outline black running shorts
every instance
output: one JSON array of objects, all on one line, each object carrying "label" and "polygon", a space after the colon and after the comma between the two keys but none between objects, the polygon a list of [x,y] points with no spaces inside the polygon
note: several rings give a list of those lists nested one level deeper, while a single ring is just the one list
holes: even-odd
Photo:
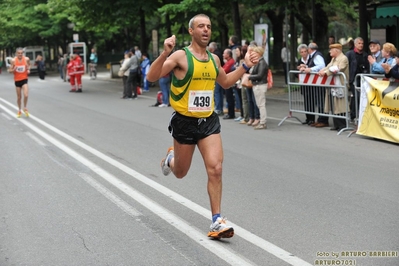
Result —
[{"label": "black running shorts", "polygon": [[25,80],[15,81],[15,86],[21,88],[22,88],[23,85],[28,84],[28,80],[27,79],[23,79]]},{"label": "black running shorts", "polygon": [[221,127],[218,115],[213,112],[212,115],[206,118],[197,118],[184,116],[176,112],[174,112],[171,117],[168,129],[171,134],[176,141],[182,144],[197,144],[198,140],[208,137],[209,135],[221,133],[220,132]]}]

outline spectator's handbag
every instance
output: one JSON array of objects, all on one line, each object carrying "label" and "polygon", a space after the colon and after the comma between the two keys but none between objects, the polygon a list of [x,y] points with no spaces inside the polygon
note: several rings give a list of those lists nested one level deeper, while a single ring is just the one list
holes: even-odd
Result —
[{"label": "spectator's handbag", "polygon": [[249,80],[249,78],[250,74],[246,73],[244,73],[241,79],[242,80],[241,85],[247,88],[252,88],[253,86],[251,80]]}]

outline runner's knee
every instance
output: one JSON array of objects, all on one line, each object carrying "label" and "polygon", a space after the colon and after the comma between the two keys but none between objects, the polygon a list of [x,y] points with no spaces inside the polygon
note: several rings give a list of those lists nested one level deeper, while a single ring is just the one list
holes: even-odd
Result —
[{"label": "runner's knee", "polygon": [[184,178],[187,174],[188,172],[188,168],[187,170],[183,169],[175,169],[177,168],[173,169],[173,172],[176,177],[180,179]]}]

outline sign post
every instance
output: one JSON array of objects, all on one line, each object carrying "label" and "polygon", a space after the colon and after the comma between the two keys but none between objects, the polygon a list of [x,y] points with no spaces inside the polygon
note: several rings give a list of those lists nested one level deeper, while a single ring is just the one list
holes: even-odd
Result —
[{"label": "sign post", "polygon": [[84,65],[84,70],[86,74],[87,72],[87,51],[85,42],[74,42],[76,43],[71,43],[68,45],[69,51],[70,52],[68,53],[77,54],[82,58],[82,61]]},{"label": "sign post", "polygon": [[268,24],[255,24],[254,27],[254,40],[256,41],[257,45],[262,46],[264,50],[264,56],[263,56],[266,62],[269,64],[269,60],[268,53],[269,55],[268,36]]}]

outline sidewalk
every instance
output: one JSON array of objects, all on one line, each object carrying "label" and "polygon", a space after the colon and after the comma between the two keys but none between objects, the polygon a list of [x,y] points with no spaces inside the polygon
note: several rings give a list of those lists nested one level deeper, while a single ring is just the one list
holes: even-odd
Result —
[{"label": "sidewalk", "polygon": [[[273,77],[274,85],[272,89],[268,90],[267,95],[267,100],[280,101],[287,101],[288,103],[288,90],[284,80],[284,74],[279,72],[277,73],[273,73]],[[97,79],[102,80],[106,80],[116,82],[122,82],[122,78],[111,78],[111,74],[109,69],[108,71],[105,67],[99,67],[98,70]],[[156,92],[160,91],[158,83],[156,83],[155,87],[150,87],[150,92]]]}]

